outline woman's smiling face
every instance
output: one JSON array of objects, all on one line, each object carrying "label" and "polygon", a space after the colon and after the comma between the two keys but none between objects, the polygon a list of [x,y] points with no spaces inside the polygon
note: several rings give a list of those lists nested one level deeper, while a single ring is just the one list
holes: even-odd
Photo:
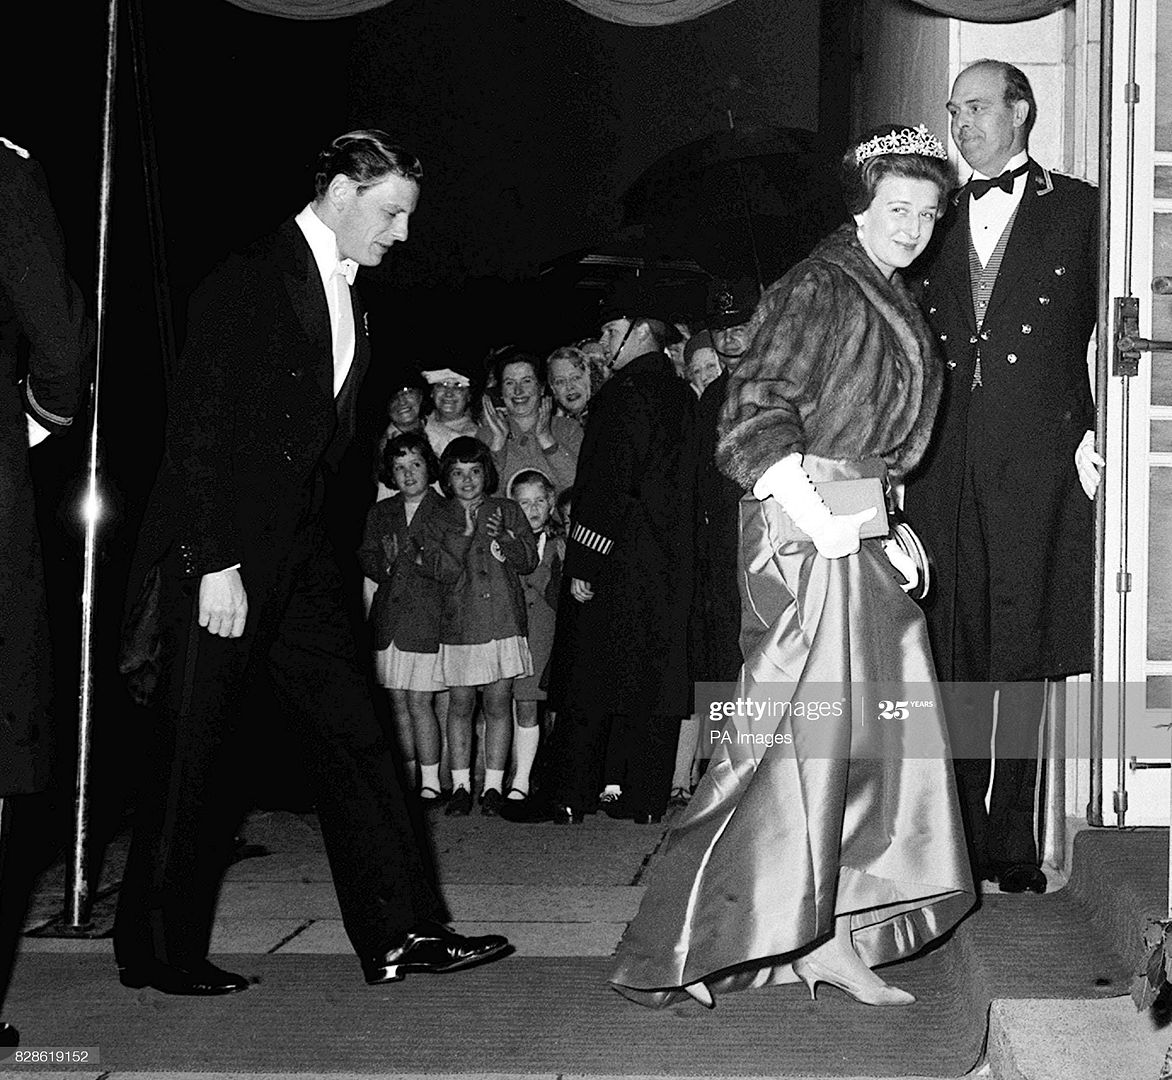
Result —
[{"label": "woman's smiling face", "polygon": [[529,362],[513,362],[505,365],[501,373],[501,388],[503,401],[509,414],[515,417],[527,417],[535,414],[539,406],[542,388],[535,371]]},{"label": "woman's smiling face", "polygon": [[570,357],[557,357],[549,362],[549,381],[552,394],[562,408],[572,415],[576,415],[584,410],[590,399],[590,381],[588,372]]},{"label": "woman's smiling face", "polygon": [[890,175],[880,180],[871,203],[863,212],[854,215],[859,231],[859,240],[868,255],[885,277],[890,278],[895,269],[908,266],[923,251],[931,237],[938,217],[941,192],[935,181]]}]

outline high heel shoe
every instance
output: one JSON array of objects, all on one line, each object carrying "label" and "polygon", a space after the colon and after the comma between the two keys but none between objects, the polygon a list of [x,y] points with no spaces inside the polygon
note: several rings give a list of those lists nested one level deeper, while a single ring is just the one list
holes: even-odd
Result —
[{"label": "high heel shoe", "polygon": [[867,986],[840,973],[833,971],[806,957],[801,957],[793,962],[793,970],[810,991],[812,1001],[816,1000],[815,993],[817,984],[821,982],[837,987],[861,1003],[876,1006],[897,1006],[910,1005],[916,1001],[914,995],[885,983],[879,977],[874,976],[879,986]]},{"label": "high heel shoe", "polygon": [[683,987],[683,988],[694,1000],[707,1009],[711,1010],[715,1008],[715,1001],[709,988],[702,981],[698,981]]}]

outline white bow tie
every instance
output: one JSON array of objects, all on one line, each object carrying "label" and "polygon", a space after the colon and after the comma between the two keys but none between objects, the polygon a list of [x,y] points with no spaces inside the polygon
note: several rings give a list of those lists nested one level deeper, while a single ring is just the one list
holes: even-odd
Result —
[{"label": "white bow tie", "polygon": [[347,282],[348,286],[353,286],[358,268],[358,264],[355,260],[349,259],[344,259],[339,261],[335,269],[334,273],[343,275]]}]

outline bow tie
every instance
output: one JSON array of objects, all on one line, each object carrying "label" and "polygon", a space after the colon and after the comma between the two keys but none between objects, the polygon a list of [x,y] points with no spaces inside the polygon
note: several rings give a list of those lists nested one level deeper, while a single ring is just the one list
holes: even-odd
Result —
[{"label": "bow tie", "polygon": [[345,259],[339,261],[334,271],[335,274],[339,274],[345,277],[348,286],[353,286],[358,268],[357,262],[351,259]]},{"label": "bow tie", "polygon": [[973,199],[980,199],[989,191],[996,187],[1008,194],[1012,194],[1014,180],[1028,171],[1029,165],[1028,161],[1013,171],[1006,170],[997,177],[990,179],[971,179],[965,186],[965,191],[972,195]]}]

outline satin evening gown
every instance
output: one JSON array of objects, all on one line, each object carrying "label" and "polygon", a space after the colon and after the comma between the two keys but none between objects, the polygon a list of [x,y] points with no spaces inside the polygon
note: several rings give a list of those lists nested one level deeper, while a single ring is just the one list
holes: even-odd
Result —
[{"label": "satin evening gown", "polygon": [[[743,613],[741,642],[745,659],[736,697],[768,704],[775,719],[760,721],[737,717],[701,729],[714,748],[709,768],[654,868],[642,906],[619,946],[610,980],[619,992],[646,1006],[663,1006],[686,997],[682,987],[701,980],[716,994],[795,980],[791,961],[833,934],[836,917],[849,913],[855,949],[870,968],[908,957],[953,927],[974,904],[973,888],[924,618],[917,604],[902,591],[878,539],[863,540],[859,553],[833,561],[819,557],[810,541],[797,539],[778,502],[747,497],[741,503],[739,576]],[[873,469],[807,456],[805,466],[815,481],[855,477]],[[878,698],[909,701],[908,716],[882,717]],[[827,704],[838,700],[842,715],[827,715]]]}]

